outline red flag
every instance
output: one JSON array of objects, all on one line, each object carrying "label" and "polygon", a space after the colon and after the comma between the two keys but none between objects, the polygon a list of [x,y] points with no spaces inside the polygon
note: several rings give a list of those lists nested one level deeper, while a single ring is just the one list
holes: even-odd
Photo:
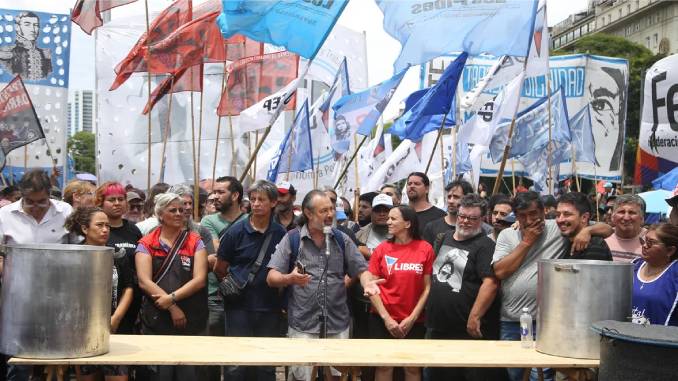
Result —
[{"label": "red flag", "polygon": [[125,58],[116,66],[115,71],[117,75],[109,90],[114,90],[127,80],[133,72],[140,72],[147,71],[147,65],[144,55],[145,49],[149,44],[153,44],[163,40],[183,25],[191,21],[192,17],[192,0],[177,0],[155,18],[149,29],[149,33],[144,33],[137,42]]},{"label": "red flag", "polygon": [[147,114],[154,106],[158,101],[168,94],[187,91],[202,91],[203,67],[202,63],[185,69],[181,69],[177,74],[169,76],[160,83],[153,91],[150,99],[147,103],[143,111],[143,114]]},{"label": "red flag", "polygon": [[[297,76],[299,56],[290,52],[284,51],[275,53],[246,57],[241,59],[229,66],[228,84],[221,98],[217,112],[218,116],[239,115],[241,111],[253,105],[268,96],[275,93],[283,88]],[[287,110],[293,110],[295,106],[294,101],[288,103]]]},{"label": "red flag", "polygon": [[0,143],[0,169],[4,167],[6,155],[15,149],[45,137],[41,125],[27,91],[19,76],[10,81],[0,92]]},{"label": "red flag", "polygon": [[78,24],[84,32],[90,35],[94,29],[103,25],[101,13],[116,7],[124,5],[137,1],[138,0],[77,0],[72,10],[71,19],[74,23]]}]

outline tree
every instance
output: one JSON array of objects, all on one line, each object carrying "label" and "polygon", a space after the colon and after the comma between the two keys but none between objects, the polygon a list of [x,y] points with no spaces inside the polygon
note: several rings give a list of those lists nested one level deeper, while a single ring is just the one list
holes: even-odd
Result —
[{"label": "tree", "polygon": [[84,131],[80,131],[73,135],[69,140],[67,145],[69,154],[70,154],[74,161],[75,170],[81,172],[95,173],[96,168],[95,165],[95,137],[93,133]]},{"label": "tree", "polygon": [[[645,71],[666,55],[654,55],[650,50],[639,44],[630,41],[620,36],[600,33],[596,33],[579,39],[568,49],[552,51],[552,55],[557,55],[577,53],[587,53],[596,55],[625,58],[629,61],[629,78],[627,103],[626,130],[625,134],[626,138],[624,161],[624,173],[628,179],[633,177],[639,133],[640,122],[642,85]],[[627,184],[632,181],[623,181]]]}]

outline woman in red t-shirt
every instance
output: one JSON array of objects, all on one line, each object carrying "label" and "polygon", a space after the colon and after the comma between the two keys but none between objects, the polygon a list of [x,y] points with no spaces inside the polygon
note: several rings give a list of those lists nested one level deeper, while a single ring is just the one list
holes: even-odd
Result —
[{"label": "woman in red t-shirt", "polygon": [[[373,308],[369,323],[370,337],[375,338],[392,338],[423,339],[425,334],[423,310],[430,290],[432,269],[434,254],[431,245],[420,238],[416,212],[410,206],[398,206],[390,210],[387,223],[389,233],[393,236],[375,248],[369,262],[369,271],[374,276],[385,280],[380,286],[380,294],[370,297]],[[381,367],[376,370],[375,379],[379,381],[392,379],[393,367]],[[405,368],[405,379],[409,381],[421,380],[420,368]]]}]

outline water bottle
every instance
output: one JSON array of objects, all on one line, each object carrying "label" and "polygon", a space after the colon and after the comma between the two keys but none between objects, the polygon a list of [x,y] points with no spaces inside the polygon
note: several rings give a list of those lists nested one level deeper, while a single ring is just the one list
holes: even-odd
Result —
[{"label": "water bottle", "polygon": [[524,348],[533,348],[533,338],[532,327],[533,329],[532,317],[529,312],[529,308],[525,307],[522,311],[520,318],[520,324],[521,346]]}]

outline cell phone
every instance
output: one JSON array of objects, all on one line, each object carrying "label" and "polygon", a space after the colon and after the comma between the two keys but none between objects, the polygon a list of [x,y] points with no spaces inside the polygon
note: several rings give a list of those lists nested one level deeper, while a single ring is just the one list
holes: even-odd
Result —
[{"label": "cell phone", "polygon": [[299,274],[306,274],[305,265],[301,262],[298,259],[295,263],[295,266]]}]

